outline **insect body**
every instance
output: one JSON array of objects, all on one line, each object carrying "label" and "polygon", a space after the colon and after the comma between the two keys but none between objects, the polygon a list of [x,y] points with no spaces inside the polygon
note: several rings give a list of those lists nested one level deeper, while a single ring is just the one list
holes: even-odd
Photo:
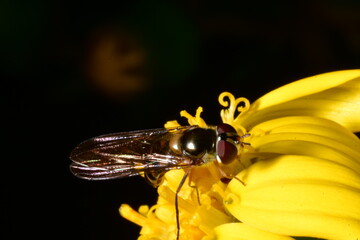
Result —
[{"label": "insect body", "polygon": [[70,167],[73,174],[81,178],[93,180],[99,180],[120,178],[143,174],[145,178],[152,186],[157,187],[161,182],[163,174],[168,170],[181,168],[186,169],[185,174],[178,187],[175,194],[176,219],[177,227],[177,239],[179,239],[180,222],[179,218],[178,199],[178,194],[188,175],[192,167],[201,165],[212,161],[216,161],[224,164],[228,164],[234,161],[237,157],[239,147],[247,143],[240,141],[243,136],[239,136],[234,128],[230,125],[223,123],[215,127],[203,128],[196,126],[187,126],[168,129],[157,129],[109,134],[93,138],[80,143],[71,153],[70,158],[73,161]]},{"label": "insect body", "polygon": [[157,129],[137,131],[109,134],[96,137],[85,141],[80,144],[71,152],[70,159],[73,161],[70,168],[74,175],[81,178],[93,180],[101,180],[127,177],[137,175],[144,173],[146,178],[155,188],[159,183],[164,172],[173,169],[186,168],[202,164],[216,160],[224,164],[230,163],[236,158],[240,141],[240,137],[232,126],[223,123],[215,127],[205,128],[201,128],[197,126],[187,126],[168,129]]}]

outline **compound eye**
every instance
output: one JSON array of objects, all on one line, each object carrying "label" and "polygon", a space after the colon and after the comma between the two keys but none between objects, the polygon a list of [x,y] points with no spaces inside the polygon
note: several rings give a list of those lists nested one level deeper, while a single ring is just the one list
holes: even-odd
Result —
[{"label": "compound eye", "polygon": [[217,142],[217,156],[220,161],[224,164],[228,164],[232,162],[236,159],[238,152],[237,143],[239,136],[238,136],[236,131],[232,126],[228,124],[222,123],[217,126],[218,139]]},{"label": "compound eye", "polygon": [[237,135],[237,133],[235,129],[235,128],[230,125],[225,123],[222,123],[217,126],[217,132],[219,135],[223,133],[226,133],[233,134]]},{"label": "compound eye", "polygon": [[228,140],[219,140],[217,143],[217,155],[221,162],[221,163],[226,164],[228,164],[232,162],[236,159],[238,151],[236,145],[231,139],[226,139]]}]

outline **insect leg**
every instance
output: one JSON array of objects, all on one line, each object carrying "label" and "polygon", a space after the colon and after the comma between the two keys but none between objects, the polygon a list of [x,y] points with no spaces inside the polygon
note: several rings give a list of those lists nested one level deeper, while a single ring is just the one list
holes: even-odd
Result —
[{"label": "insect leg", "polygon": [[191,185],[192,179],[192,174],[189,174],[189,177],[188,186],[194,189],[195,189],[198,203],[199,206],[201,206],[200,197],[199,191],[197,186],[195,185]]},{"label": "insect leg", "polygon": [[222,170],[218,162],[216,161],[214,161],[214,163],[216,166],[219,172],[222,176],[223,179],[220,180],[225,183],[226,183],[230,182],[227,180],[235,179],[239,181],[243,186],[246,186],[245,182],[244,182],[240,179],[235,176],[230,176],[225,172]]},{"label": "insect leg", "polygon": [[177,188],[175,194],[175,206],[176,216],[177,232],[176,239],[179,240],[180,230],[180,224],[179,213],[178,198],[178,194],[180,191],[183,185],[191,170],[191,168],[187,169]]}]

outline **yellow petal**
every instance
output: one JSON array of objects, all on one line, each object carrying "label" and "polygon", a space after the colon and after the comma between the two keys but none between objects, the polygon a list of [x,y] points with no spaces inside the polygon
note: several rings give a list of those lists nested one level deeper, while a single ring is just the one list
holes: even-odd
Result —
[{"label": "yellow petal", "polygon": [[360,69],[351,70],[337,71],[320,74],[302,79],[283,86],[272,91],[260,98],[258,104],[259,109],[261,109],[287,101],[293,100],[304,96],[309,95],[323,91],[332,88],[336,87],[354,79],[360,77]]},{"label": "yellow petal", "polygon": [[360,176],[349,168],[327,160],[303,156],[284,155],[255,163],[250,167],[240,173],[237,177],[246,183],[246,187],[235,179],[231,181],[227,189],[228,193],[224,201],[226,207],[236,218],[244,223],[263,230],[282,235],[293,236],[305,236],[329,239],[355,239],[360,237]]},{"label": "yellow petal", "polygon": [[229,224],[224,224],[219,226],[215,228],[216,238],[218,240],[293,240],[295,239],[287,236],[285,236],[279,235],[264,231],[261,230],[242,223],[227,223]]},{"label": "yellow petal", "polygon": [[[332,121],[323,118],[304,116],[305,117],[296,116],[294,117],[287,117],[274,119],[261,123],[250,131],[254,133],[251,140],[251,145],[254,149],[255,153],[250,153],[249,157],[254,158],[254,155],[264,153],[291,154],[312,156],[336,162],[356,171],[360,174],[360,140],[352,133],[340,125]],[[245,154],[242,156],[245,161],[248,156]]]},{"label": "yellow petal", "polygon": [[279,117],[300,115],[317,116],[333,120],[355,132],[360,130],[360,70],[347,70],[345,71],[339,71],[322,74],[307,78],[288,84],[269,93],[260,98],[252,104],[249,110],[239,119],[238,124],[248,128],[253,126],[261,122]]},{"label": "yellow petal", "polygon": [[[350,188],[360,189],[360,174],[345,166],[337,164],[331,161],[314,157],[294,155],[281,155],[254,164],[249,168],[243,171],[239,174],[244,181],[248,184],[255,185],[265,184],[267,186],[274,180],[276,184],[279,181],[289,182],[298,181],[324,181],[333,182],[344,187],[346,186]],[[246,185],[244,190],[248,189]]]},{"label": "yellow petal", "polygon": [[263,122],[257,125],[252,131],[260,131],[265,134],[284,132],[294,132],[313,133],[319,135],[328,137],[332,139],[335,139],[346,144],[351,144],[355,141],[359,141],[358,137],[357,137],[351,132],[347,129],[333,121],[317,117],[305,116],[290,116],[275,119]]}]

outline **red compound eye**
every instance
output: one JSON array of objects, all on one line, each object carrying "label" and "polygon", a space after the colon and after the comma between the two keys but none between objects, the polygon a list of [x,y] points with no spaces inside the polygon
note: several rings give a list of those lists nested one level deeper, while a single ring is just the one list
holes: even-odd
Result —
[{"label": "red compound eye", "polygon": [[222,123],[218,125],[217,128],[217,132],[219,135],[223,133],[230,133],[238,135],[237,134],[237,133],[235,129],[230,125],[225,123]]},{"label": "red compound eye", "polygon": [[236,145],[239,138],[236,131],[232,126],[228,124],[222,123],[217,126],[217,132],[218,136],[217,141],[217,155],[219,160],[224,164],[228,164],[235,160],[237,156],[238,151]]}]

